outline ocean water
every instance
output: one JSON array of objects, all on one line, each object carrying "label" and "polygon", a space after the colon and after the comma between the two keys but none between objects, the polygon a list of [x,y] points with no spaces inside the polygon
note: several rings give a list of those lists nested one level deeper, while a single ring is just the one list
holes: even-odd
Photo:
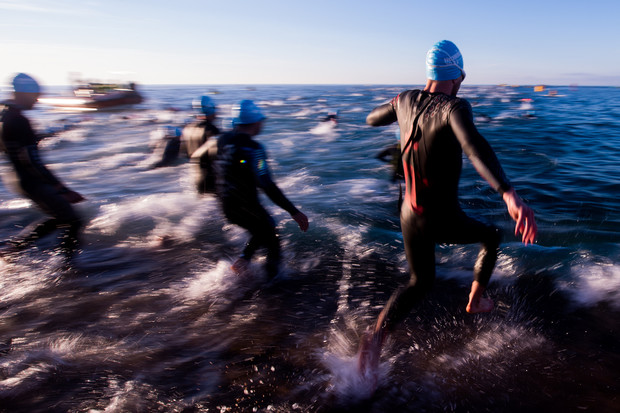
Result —
[{"label": "ocean water", "polygon": [[[360,335],[373,321],[392,292],[408,279],[397,210],[399,184],[391,181],[391,167],[375,158],[378,152],[396,142],[396,125],[376,129],[364,125],[368,111],[409,87],[405,86],[255,86],[142,86],[146,101],[128,110],[100,112],[62,112],[40,105],[28,114],[37,129],[60,131],[40,144],[43,159],[66,184],[88,198],[76,206],[86,222],[82,251],[68,271],[54,251],[54,237],[19,255],[0,259],[0,412],[386,412],[620,411],[620,88],[560,87],[536,94],[531,87],[464,86],[459,95],[471,100],[478,129],[489,140],[517,191],[535,211],[540,234],[536,245],[524,247],[513,234],[513,226],[498,195],[489,188],[466,161],[461,184],[462,207],[470,214],[493,222],[505,230],[505,238],[488,292],[497,304],[492,314],[471,316],[464,312],[477,245],[443,245],[437,247],[437,283],[428,298],[389,339],[382,354],[377,391],[371,393],[368,382],[356,374],[355,355]],[[183,157],[170,167],[152,169],[162,126],[181,126],[192,116],[191,101],[202,93],[211,93],[219,108],[219,124],[227,130],[231,106],[243,98],[253,99],[269,117],[258,140],[266,146],[273,177],[289,198],[310,218],[310,229],[303,234],[287,214],[263,197],[264,204],[277,221],[284,256],[282,273],[274,283],[265,283],[262,254],[258,254],[247,277],[238,277],[228,269],[247,241],[247,233],[225,221],[215,198],[194,193],[190,164]],[[15,236],[25,226],[42,216],[29,201],[0,186],[0,229],[3,240]],[[337,126],[319,121],[332,110],[340,112]]]}]

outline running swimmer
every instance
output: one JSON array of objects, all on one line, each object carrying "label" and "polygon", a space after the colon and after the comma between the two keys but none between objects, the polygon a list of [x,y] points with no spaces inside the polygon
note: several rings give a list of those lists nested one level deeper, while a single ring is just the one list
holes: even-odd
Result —
[{"label": "running swimmer", "polygon": [[443,40],[437,43],[428,51],[426,60],[427,82],[424,90],[412,90],[404,91],[387,103],[375,108],[367,117],[367,123],[372,126],[385,126],[397,121],[399,125],[406,188],[405,197],[401,210],[401,225],[406,255],[410,270],[410,281],[392,295],[378,317],[373,329],[362,338],[359,350],[359,366],[361,373],[376,370],[384,340],[420,301],[431,288],[435,277],[435,243],[481,243],[481,248],[474,269],[473,280],[466,309],[468,313],[490,312],[494,306],[493,300],[482,296],[494,268],[501,237],[499,228],[468,217],[460,207],[457,193],[462,165],[462,152],[466,154],[477,171],[502,197],[512,218],[516,221],[515,234],[521,233],[523,244],[534,243],[537,232],[533,211],[522,201],[508,180],[493,150],[474,125],[471,106],[467,101],[456,96],[465,77],[462,54],[452,42]]},{"label": "running swimmer", "polygon": [[158,143],[155,150],[157,157],[161,159],[153,164],[150,168],[158,168],[173,165],[178,158],[180,147],[180,142],[181,132],[179,128],[172,126],[167,126],[160,129],[158,132],[162,139]]},{"label": "running swimmer", "polygon": [[2,123],[1,140],[5,151],[13,167],[14,175],[4,177],[18,192],[32,200],[38,207],[50,217],[39,223],[35,223],[24,231],[25,235],[10,242],[10,250],[18,251],[26,248],[39,239],[57,230],[61,230],[60,249],[70,259],[78,248],[78,235],[83,226],[82,221],[71,204],[83,201],[82,195],[66,187],[45,165],[41,159],[37,145],[40,139],[35,133],[28,119],[24,116],[23,111],[32,109],[41,93],[41,89],[38,83],[28,75],[21,73],[13,78],[14,99],[10,101],[1,116]]},{"label": "running swimmer", "polygon": [[213,124],[216,118],[216,106],[213,100],[209,96],[203,95],[200,99],[193,102],[193,107],[201,112],[196,121],[188,125],[183,129],[181,138],[187,154],[193,165],[196,177],[195,182],[196,188],[199,193],[210,193],[215,191],[215,177],[213,167],[213,162],[217,152],[217,141],[213,137],[220,134],[220,130]]},{"label": "running swimmer", "polygon": [[308,218],[289,201],[272,179],[268,168],[265,148],[252,138],[260,133],[265,117],[257,106],[250,100],[244,100],[233,109],[234,127],[232,131],[220,136],[217,142],[217,155],[216,168],[217,190],[225,215],[229,221],[244,228],[250,232],[250,238],[240,258],[233,263],[232,268],[237,274],[243,274],[258,247],[267,247],[266,271],[270,279],[278,274],[280,259],[280,245],[274,220],[260,203],[258,197],[259,186],[274,203],[288,212],[304,233],[308,228]]}]

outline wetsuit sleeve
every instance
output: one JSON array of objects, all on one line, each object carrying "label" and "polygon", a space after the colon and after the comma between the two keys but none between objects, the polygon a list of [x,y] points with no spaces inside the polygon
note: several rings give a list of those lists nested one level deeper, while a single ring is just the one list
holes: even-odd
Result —
[{"label": "wetsuit sleeve", "polygon": [[3,138],[9,157],[15,165],[29,172],[32,177],[46,183],[56,186],[63,186],[61,183],[43,163],[40,157],[37,145],[38,139],[33,130],[28,120],[22,116],[15,116],[4,124]]},{"label": "wetsuit sleeve", "polygon": [[464,152],[470,160],[477,171],[489,184],[495,190],[502,194],[510,189],[511,185],[506,176],[493,150],[488,142],[478,131],[473,122],[473,117],[471,107],[467,102],[463,101],[457,105],[450,115],[450,125]]},{"label": "wetsuit sleeve", "polygon": [[274,203],[293,215],[300,211],[286,198],[286,197],[272,179],[268,167],[266,153],[261,144],[254,152],[252,169],[257,180],[257,185],[262,188],[267,195]]},{"label": "wetsuit sleeve", "polygon": [[396,97],[391,101],[375,108],[369,113],[366,119],[366,123],[371,126],[385,126],[397,121],[397,117],[396,112],[394,105],[395,100],[399,97]]}]

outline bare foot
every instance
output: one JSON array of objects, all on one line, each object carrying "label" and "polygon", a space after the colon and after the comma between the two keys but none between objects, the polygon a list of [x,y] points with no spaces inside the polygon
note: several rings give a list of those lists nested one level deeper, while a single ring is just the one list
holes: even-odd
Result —
[{"label": "bare foot", "polygon": [[365,332],[361,339],[358,351],[358,369],[360,376],[370,379],[373,390],[376,388],[378,380],[380,355],[384,337],[384,331],[374,332],[369,330]]},{"label": "bare foot", "polygon": [[494,307],[494,304],[492,300],[487,298],[482,297],[485,287],[481,285],[478,281],[473,281],[470,292],[469,297],[469,301],[466,307],[466,311],[473,314],[478,313],[483,313],[492,311]]},{"label": "bare foot", "polygon": [[243,258],[239,258],[232,264],[231,268],[236,274],[240,276],[244,276],[247,272],[249,264],[249,261]]},{"label": "bare foot", "polygon": [[472,314],[479,313],[484,313],[492,311],[494,307],[494,302],[488,298],[480,297],[478,300],[474,301],[470,299],[470,301],[467,306],[466,309],[467,312]]}]

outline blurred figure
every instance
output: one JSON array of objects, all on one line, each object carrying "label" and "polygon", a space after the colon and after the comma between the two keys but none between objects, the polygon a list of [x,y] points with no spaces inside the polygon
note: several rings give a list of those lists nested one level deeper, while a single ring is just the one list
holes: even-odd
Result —
[{"label": "blurred figure", "polygon": [[154,152],[160,152],[156,156],[161,159],[152,165],[151,168],[157,168],[171,165],[178,159],[181,143],[181,131],[179,128],[172,126],[166,126],[158,131],[161,138]]},{"label": "blurred figure", "polygon": [[392,166],[393,170],[391,181],[394,182],[404,179],[404,175],[403,166],[401,160],[400,143],[390,145],[377,154],[376,158]]},{"label": "blurred figure", "polygon": [[359,351],[359,372],[376,371],[382,345],[387,334],[393,330],[424,297],[431,288],[435,277],[435,244],[440,243],[481,243],[481,248],[474,269],[474,277],[465,311],[472,313],[489,312],[495,307],[493,301],[482,296],[493,271],[501,238],[499,229],[493,225],[485,224],[466,215],[459,205],[458,190],[464,151],[479,174],[502,196],[511,217],[516,221],[515,234],[521,232],[523,242],[527,245],[535,240],[537,229],[533,212],[519,197],[507,178],[492,148],[474,126],[471,106],[467,101],[456,96],[465,77],[462,55],[451,41],[440,41],[427,52],[427,82],[424,90],[411,90],[402,92],[388,103],[377,107],[367,116],[367,123],[372,126],[381,126],[398,122],[400,129],[401,148],[406,186],[405,198],[401,210],[401,225],[405,250],[410,270],[410,281],[393,294],[381,312],[372,330],[362,338]]},{"label": "blurred figure", "polygon": [[522,117],[526,118],[536,118],[535,110],[533,104],[533,100],[530,98],[523,98],[525,99],[521,99],[521,104],[519,108],[519,110],[523,111]]},{"label": "blurred figure", "polygon": [[377,155],[377,159],[390,164],[392,167],[392,171],[391,182],[395,183],[399,182],[399,198],[397,202],[397,212],[400,214],[403,199],[402,180],[404,180],[404,173],[400,150],[400,143],[388,146]]},{"label": "blurred figure", "polygon": [[32,109],[41,93],[41,89],[38,83],[28,75],[20,73],[13,80],[13,100],[8,103],[1,116],[2,126],[1,135],[2,149],[7,155],[14,169],[14,175],[4,177],[19,193],[29,198],[51,217],[26,229],[23,236],[10,242],[12,250],[23,250],[39,239],[57,230],[61,230],[60,249],[70,259],[78,248],[78,236],[83,224],[71,204],[80,202],[85,199],[78,193],[67,188],[45,165],[41,159],[37,146],[39,141],[28,119],[23,115],[23,111]]},{"label": "blurred figure", "polygon": [[213,123],[216,118],[216,106],[213,100],[209,96],[203,95],[197,100],[193,102],[193,107],[200,112],[196,121],[188,125],[183,129],[181,139],[188,157],[190,158],[196,177],[195,182],[196,188],[199,193],[211,193],[215,191],[215,178],[213,164],[217,151],[217,141],[211,138],[220,134],[220,130]]},{"label": "blurred figure", "polygon": [[338,111],[331,111],[320,121],[325,122],[332,122],[335,126],[338,122]]},{"label": "blurred figure", "polygon": [[259,108],[250,100],[243,100],[233,111],[233,130],[219,137],[217,145],[218,152],[216,166],[217,190],[225,215],[229,221],[250,231],[250,238],[240,258],[233,263],[232,268],[237,274],[244,274],[251,259],[260,246],[268,249],[266,266],[267,274],[270,279],[278,274],[280,259],[280,245],[274,220],[259,202],[258,191],[259,186],[275,204],[286,210],[297,223],[302,231],[306,231],[309,225],[307,217],[290,202],[271,178],[267,163],[267,157],[264,147],[252,138],[260,133],[265,117]]}]

